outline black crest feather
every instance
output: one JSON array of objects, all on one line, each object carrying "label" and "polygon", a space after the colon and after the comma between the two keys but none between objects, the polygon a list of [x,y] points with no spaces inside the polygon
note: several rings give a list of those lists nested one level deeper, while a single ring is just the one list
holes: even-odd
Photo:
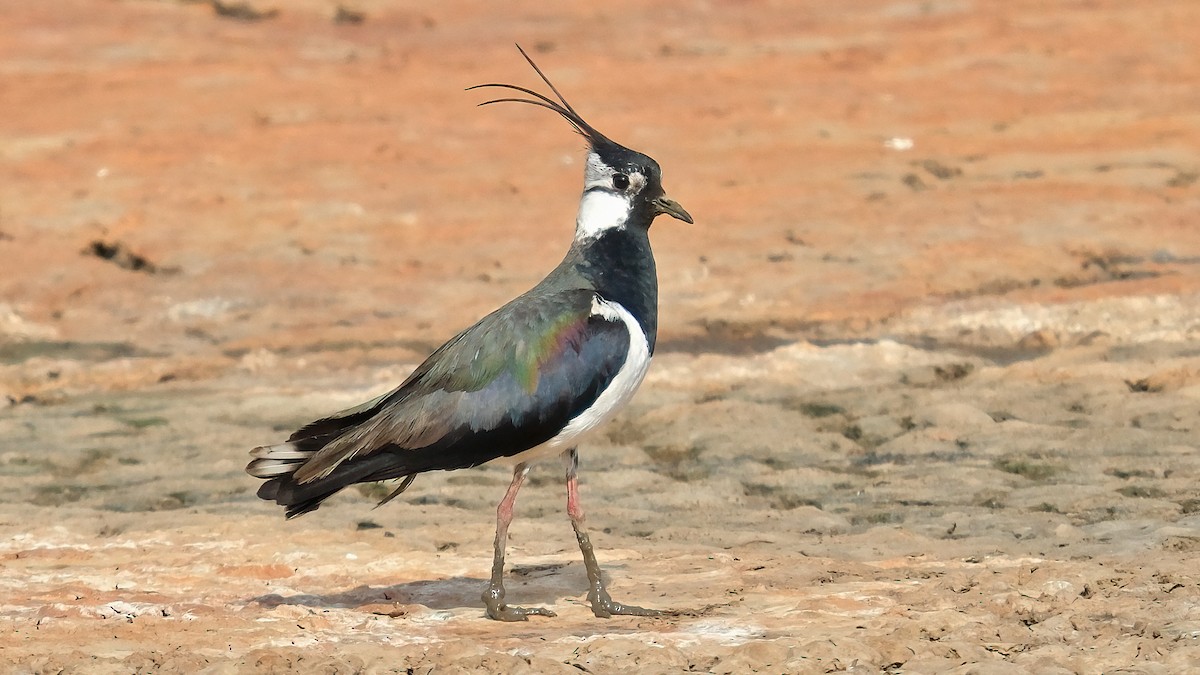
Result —
[{"label": "black crest feather", "polygon": [[468,87],[467,90],[486,88],[495,88],[506,89],[524,94],[533,98],[507,97],[497,98],[482,102],[480,106],[504,102],[524,103],[552,110],[568,121],[576,132],[585,137],[593,146],[616,145],[584,120],[566,100],[559,91],[532,59],[518,44],[517,49],[555,96],[557,101],[545,95],[525,87],[503,83],[486,83]]}]

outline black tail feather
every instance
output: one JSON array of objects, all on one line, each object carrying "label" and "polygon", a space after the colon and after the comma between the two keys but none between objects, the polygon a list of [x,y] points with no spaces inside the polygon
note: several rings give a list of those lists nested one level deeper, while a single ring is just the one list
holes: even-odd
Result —
[{"label": "black tail feather", "polygon": [[[256,492],[259,498],[286,507],[286,517],[290,519],[317,509],[324,500],[353,484],[380,481],[403,477],[402,483],[381,501],[380,505],[389,501],[409,487],[420,470],[406,470],[398,461],[395,453],[379,453],[348,461],[334,469],[329,475],[306,482],[296,482],[293,473],[303,465],[303,460],[284,465],[287,460],[274,460],[270,453],[278,448],[278,455],[293,456],[300,443],[294,441],[283,445],[256,449],[258,458],[250,463],[248,470],[255,476],[266,479]],[[275,467],[264,472],[260,468],[270,464]]]},{"label": "black tail feather", "polygon": [[290,519],[317,509],[324,500],[353,484],[386,480],[406,476],[400,488],[383,501],[387,501],[408,487],[415,472],[406,472],[397,468],[394,456],[372,455],[361,459],[350,461],[340,466],[327,476],[307,482],[297,482],[291,473],[271,477],[260,486],[257,492],[257,497],[286,507],[286,517]]}]

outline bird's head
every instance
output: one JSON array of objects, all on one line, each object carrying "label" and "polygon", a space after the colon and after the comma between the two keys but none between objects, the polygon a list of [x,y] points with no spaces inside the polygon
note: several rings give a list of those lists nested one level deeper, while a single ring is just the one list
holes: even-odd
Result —
[{"label": "bird's head", "polygon": [[634,227],[648,228],[658,215],[666,214],[690,224],[694,220],[678,203],[667,197],[661,182],[661,169],[653,158],[616,143],[598,131],[583,119],[565,99],[523,49],[518,45],[519,51],[557,98],[556,100],[527,88],[509,84],[493,83],[477,85],[469,88],[503,88],[521,93],[533,98],[507,97],[484,101],[481,105],[503,102],[524,103],[550,109],[568,121],[575,131],[587,139],[590,146],[586,162],[584,188],[577,224],[577,237],[594,237],[607,230]]}]

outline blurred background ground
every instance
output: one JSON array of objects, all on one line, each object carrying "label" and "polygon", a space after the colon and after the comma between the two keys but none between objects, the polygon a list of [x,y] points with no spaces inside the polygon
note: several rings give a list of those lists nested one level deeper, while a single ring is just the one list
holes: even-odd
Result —
[{"label": "blurred background ground", "polygon": [[[679,672],[1179,672],[1200,658],[1198,440],[1200,293],[1200,100],[1196,2],[612,2],[584,9],[530,2],[417,7],[379,0],[217,3],[134,0],[1,1],[0,58],[0,612],[3,670],[22,672]],[[313,515],[287,524],[242,472],[248,448],[284,437],[296,425],[389,389],[441,341],[538,280],[562,256],[572,231],[583,147],[562,121],[534,108],[475,108],[478,82],[538,84],[512,45],[520,41],[592,124],[662,163],[667,188],[698,223],[659,222],[652,232],[661,279],[660,345],[654,368],[633,405],[583,449],[584,496],[600,557],[619,600],[696,611],[670,619],[593,619],[582,602],[585,580],[564,514],[558,465],[535,471],[512,532],[510,598],[554,606],[559,618],[514,626],[483,621],[478,596],[488,570],[494,506],[508,480],[502,467],[422,477],[398,502],[372,512],[376,491],[349,491]]]}]

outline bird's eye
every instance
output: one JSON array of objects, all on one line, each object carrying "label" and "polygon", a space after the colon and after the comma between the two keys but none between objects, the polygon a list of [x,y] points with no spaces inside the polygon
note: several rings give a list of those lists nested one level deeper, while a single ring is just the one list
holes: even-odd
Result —
[{"label": "bird's eye", "polygon": [[615,173],[612,178],[613,187],[619,190],[623,190],[627,188],[630,183],[627,175],[620,173]]}]

